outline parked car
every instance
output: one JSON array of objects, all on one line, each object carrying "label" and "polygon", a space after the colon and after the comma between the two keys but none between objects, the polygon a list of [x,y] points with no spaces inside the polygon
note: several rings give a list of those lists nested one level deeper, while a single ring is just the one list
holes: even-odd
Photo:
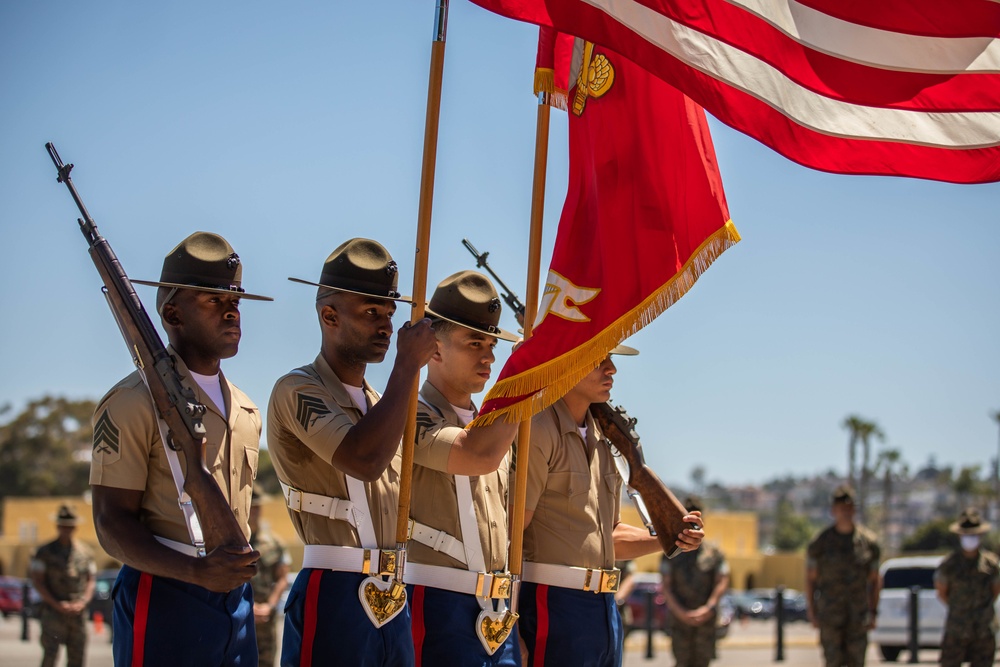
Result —
[{"label": "parked car", "polygon": [[877,626],[870,634],[870,640],[878,646],[885,661],[896,661],[900,653],[909,645],[909,615],[910,591],[913,586],[919,586],[918,641],[920,648],[939,648],[942,642],[947,609],[937,597],[933,582],[933,573],[942,560],[943,556],[894,558],[886,560],[879,569],[882,586],[878,608]]},{"label": "parked car", "polygon": [[96,576],[95,589],[94,594],[88,606],[88,613],[90,620],[94,619],[95,613],[99,612],[101,613],[105,623],[110,623],[113,615],[113,600],[111,596],[113,586],[119,573],[119,569],[107,569],[99,571]]},{"label": "parked car", "polygon": [[[23,607],[23,594],[25,579],[9,576],[0,576],[0,612],[5,618],[13,614],[21,614]],[[27,580],[29,598],[28,615],[34,617],[38,616],[41,603],[41,598],[30,582]]]},{"label": "parked car", "polygon": [[774,607],[774,593],[772,589],[754,589],[733,594],[737,609],[738,618],[767,619],[773,615]]}]

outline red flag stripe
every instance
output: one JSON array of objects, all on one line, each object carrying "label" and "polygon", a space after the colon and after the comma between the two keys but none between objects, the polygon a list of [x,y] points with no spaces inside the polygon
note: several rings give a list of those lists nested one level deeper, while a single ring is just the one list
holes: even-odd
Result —
[{"label": "red flag stripe", "polygon": [[[967,72],[951,76],[938,73],[899,71],[868,66],[815,50],[797,42],[756,15],[719,0],[565,0],[473,0],[478,4],[507,16],[551,26],[613,48],[683,91],[719,119],[807,167],[842,173],[900,175],[963,183],[1000,181],[1000,87],[996,72]],[[957,7],[977,7],[966,15],[979,17],[986,25],[964,24],[950,3],[941,31],[921,30],[920,12],[941,13],[924,0],[909,4],[891,3],[899,19],[893,24],[889,13],[873,11],[874,20],[849,29],[862,32],[865,25],[879,29],[932,35],[935,39],[953,34],[994,36],[1000,26],[1000,3],[983,0],[962,0]],[[799,0],[797,11],[827,10],[831,2]],[[862,6],[851,2],[839,18],[824,18],[827,23],[856,18]],[[897,36],[907,44],[939,44],[941,40],[929,42]],[[953,55],[971,42],[956,40]],[[802,150],[803,136],[811,146],[824,152]],[[998,49],[995,40],[983,48]],[[938,66],[952,67],[959,59]]]},{"label": "red flag stripe", "polygon": [[[992,111],[1000,107],[1000,41],[993,40],[991,69],[954,76],[963,63],[968,63],[973,54],[958,53],[960,45],[938,39],[932,44],[911,44],[912,52],[926,54],[924,61],[905,68],[902,62],[891,62],[883,68],[859,62],[864,54],[857,50],[840,58],[830,52],[827,44],[807,44],[793,38],[770,22],[762,20],[725,0],[708,0],[706,11],[699,14],[677,11],[674,5],[666,6],[670,18],[700,32],[717,36],[719,40],[772,65],[779,63],[783,74],[805,89],[833,99],[883,108],[948,111]],[[880,30],[877,36],[846,35],[845,42],[877,43],[880,50],[893,43],[886,36],[891,34]],[[825,35],[834,32],[823,25],[813,25],[813,31]],[[900,45],[893,45],[894,49],[886,55],[896,56],[904,51]],[[950,53],[945,46],[956,47]]]},{"label": "red flag stripe", "polygon": [[934,0],[851,0],[798,0],[803,4],[832,16],[855,23],[872,27],[917,35],[948,37],[1000,36],[1000,3],[983,0],[949,0],[945,3]]},{"label": "red flag stripe", "polygon": [[148,617],[152,579],[152,575],[142,572],[140,576],[133,622],[133,628],[132,667],[142,667],[144,660],[145,639],[148,623]]}]

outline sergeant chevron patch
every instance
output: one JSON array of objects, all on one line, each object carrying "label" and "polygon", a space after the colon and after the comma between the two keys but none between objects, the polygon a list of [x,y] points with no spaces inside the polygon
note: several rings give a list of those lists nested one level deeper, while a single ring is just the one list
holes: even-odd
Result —
[{"label": "sergeant chevron patch", "polygon": [[116,426],[111,418],[108,410],[106,409],[99,418],[95,426],[93,436],[93,449],[94,453],[100,453],[115,454],[119,453],[120,445],[120,429]]},{"label": "sergeant chevron patch", "polygon": [[326,406],[322,399],[300,393],[296,393],[297,411],[296,417],[299,422],[306,431],[320,419],[332,412]]},{"label": "sergeant chevron patch", "polygon": [[416,431],[416,436],[415,441],[417,445],[420,441],[424,436],[425,432],[434,425],[434,420],[429,415],[417,412],[416,421],[417,426]]}]

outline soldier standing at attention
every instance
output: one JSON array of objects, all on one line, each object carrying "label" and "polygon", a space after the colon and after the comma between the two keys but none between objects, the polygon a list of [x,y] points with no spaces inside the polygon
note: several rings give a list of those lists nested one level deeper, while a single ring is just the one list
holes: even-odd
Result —
[{"label": "soldier standing at attention", "polygon": [[940,664],[945,667],[957,667],[964,662],[969,662],[972,667],[985,667],[993,664],[996,650],[996,634],[998,627],[994,604],[1000,592],[1000,567],[997,555],[981,547],[981,537],[990,530],[990,524],[982,520],[977,508],[968,508],[962,512],[958,520],[950,526],[950,531],[959,535],[961,547],[942,561],[935,573],[935,585],[939,598],[949,607],[940,657]]},{"label": "soldier standing at attention", "polygon": [[[525,664],[611,667],[622,665],[623,631],[614,596],[621,572],[613,567],[616,560],[627,560],[661,550],[660,543],[647,530],[620,522],[621,478],[589,408],[593,403],[609,401],[616,367],[609,356],[552,406],[535,415],[532,419],[525,516],[523,582],[521,588],[519,630],[526,656]],[[697,524],[699,529],[684,529],[675,543],[686,551],[698,548],[704,536],[699,513],[685,515],[684,522]],[[618,346],[610,354],[638,354],[633,348]]]},{"label": "soldier standing at attention", "polygon": [[[257,665],[250,581],[256,569],[257,553],[217,548],[206,554],[195,546],[200,529],[179,502],[187,461],[163,443],[153,402],[137,370],[114,386],[97,406],[94,416],[94,445],[90,476],[96,532],[107,553],[124,564],[114,585],[113,646],[115,665],[175,666]],[[248,540],[252,481],[256,474],[262,421],[258,407],[221,372],[221,360],[236,356],[241,338],[240,301],[272,299],[247,293],[241,286],[242,264],[227,240],[213,233],[196,232],[182,241],[165,258],[159,281],[132,281],[158,287],[156,305],[170,344],[167,348],[184,383],[206,409],[202,421],[206,431],[204,459]]]},{"label": "soldier standing at attention", "polygon": [[[716,657],[716,629],[717,609],[720,599],[729,586],[729,566],[723,554],[715,545],[703,542],[698,551],[682,553],[673,559],[663,558],[661,562],[662,590],[668,607],[674,619],[671,629],[671,644],[677,667],[707,667]],[[689,497],[683,503],[689,511],[702,511],[702,504],[699,498]]]},{"label": "soldier standing at attention", "polygon": [[73,537],[78,521],[77,515],[66,505],[59,507],[56,523],[59,538],[40,547],[31,562],[30,566],[32,583],[42,599],[41,618],[41,644],[44,650],[41,667],[52,667],[56,664],[60,643],[67,646],[67,667],[83,667],[87,637],[85,610],[94,593],[96,578],[96,565],[90,550]]},{"label": "soldier standing at attention", "polygon": [[260,523],[261,504],[264,498],[258,487],[254,485],[249,518],[251,533],[250,544],[252,548],[260,553],[256,573],[251,581],[254,600],[254,616],[260,667],[274,667],[276,652],[277,603],[287,587],[287,575],[290,558],[282,543],[268,531],[262,529]]},{"label": "soldier standing at attention", "polygon": [[485,276],[470,270],[450,275],[436,289],[427,308],[437,340],[437,350],[428,364],[428,376],[422,387],[418,407],[411,515],[413,521],[404,581],[413,585],[410,603],[417,666],[520,666],[520,655],[515,630],[491,653],[476,632],[481,613],[500,621],[510,594],[509,578],[506,574],[509,450],[518,426],[502,421],[467,431],[464,427],[478,415],[471,396],[482,391],[490,376],[497,340],[515,341],[517,337],[499,328],[501,305],[496,289]]},{"label": "soldier standing at attention", "polygon": [[868,639],[868,631],[875,627],[879,595],[879,580],[878,573],[880,549],[873,534],[862,526],[855,524],[854,492],[849,486],[843,485],[834,490],[832,501],[833,524],[821,532],[809,545],[807,551],[806,594],[809,620],[820,632],[826,667],[859,667],[864,665]]},{"label": "soldier standing at attention", "polygon": [[303,566],[291,588],[286,605],[281,664],[298,667],[321,666],[413,665],[414,656],[408,605],[388,604],[385,599],[395,567],[395,535],[401,467],[401,443],[412,386],[438,346],[428,319],[402,325],[397,337],[397,354],[382,397],[365,380],[366,365],[382,362],[389,348],[397,302],[410,302],[397,291],[398,267],[384,247],[375,241],[358,238],[343,243],[326,258],[318,283],[292,279],[318,288],[315,305],[321,329],[321,350],[314,361],[279,378],[272,392],[268,415],[268,446],[279,479],[282,483],[292,522],[304,544]]}]

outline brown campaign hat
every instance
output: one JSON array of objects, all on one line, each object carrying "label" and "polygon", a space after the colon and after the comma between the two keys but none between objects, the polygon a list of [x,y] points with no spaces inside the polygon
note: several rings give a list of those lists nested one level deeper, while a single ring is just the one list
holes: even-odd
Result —
[{"label": "brown campaign hat", "polygon": [[845,484],[837,487],[832,494],[832,503],[846,503],[855,504],[855,494],[853,488]]},{"label": "brown campaign hat", "polygon": [[989,532],[991,528],[991,524],[982,519],[978,509],[970,507],[964,510],[960,515],[958,521],[952,523],[949,527],[950,532],[962,535],[977,535]]},{"label": "brown campaign hat", "polygon": [[455,273],[447,278],[438,285],[426,309],[427,314],[432,317],[448,321],[471,330],[512,342],[519,337],[498,327],[502,308],[498,293],[488,278],[474,271],[468,270]]},{"label": "brown campaign hat", "polygon": [[217,234],[205,232],[195,232],[186,238],[166,255],[164,260],[159,281],[131,280],[135,284],[219,293],[236,294],[242,299],[273,301],[271,297],[247,293],[241,286],[242,267],[241,260],[227,241]]},{"label": "brown campaign hat", "polygon": [[56,525],[60,527],[74,527],[78,525],[79,520],[77,515],[72,508],[66,505],[62,505],[59,509],[56,518]]},{"label": "brown campaign hat", "polygon": [[341,291],[396,301],[411,302],[410,296],[401,296],[397,290],[398,280],[398,271],[396,263],[386,249],[376,241],[362,238],[354,238],[343,243],[330,254],[324,263],[319,282],[314,282],[289,277],[290,281],[322,288]]},{"label": "brown campaign hat", "polygon": [[630,356],[635,356],[639,354],[638,350],[629,346],[623,345],[618,345],[609,352],[609,355]]}]

